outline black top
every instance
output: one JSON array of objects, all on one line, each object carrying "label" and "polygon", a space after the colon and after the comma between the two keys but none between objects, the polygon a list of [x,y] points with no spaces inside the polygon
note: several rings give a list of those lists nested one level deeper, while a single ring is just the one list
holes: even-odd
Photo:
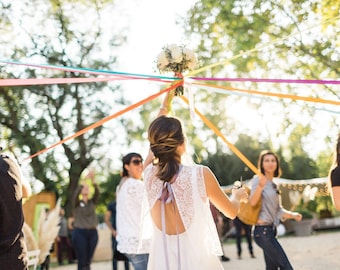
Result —
[{"label": "black top", "polygon": [[24,219],[22,208],[22,191],[21,174],[20,169],[15,161],[5,155],[0,155],[0,264],[2,269],[26,269],[26,247],[24,241],[22,230]]},{"label": "black top", "polygon": [[339,166],[335,168],[331,171],[331,183],[332,187],[335,186],[340,186],[340,168]]},{"label": "black top", "polygon": [[110,220],[113,228],[116,230],[116,203],[117,202],[113,201],[112,202],[111,201],[107,207],[107,210],[111,212],[111,215]]}]

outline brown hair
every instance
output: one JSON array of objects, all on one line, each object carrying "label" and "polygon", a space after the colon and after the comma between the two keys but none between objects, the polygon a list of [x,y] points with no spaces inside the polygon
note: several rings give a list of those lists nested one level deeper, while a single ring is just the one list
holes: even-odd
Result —
[{"label": "brown hair", "polygon": [[328,184],[328,190],[331,190],[332,186],[331,179],[331,173],[333,169],[340,166],[340,134],[339,132],[336,145],[334,150],[333,161],[329,171],[328,178],[329,179]]},{"label": "brown hair", "polygon": [[148,138],[150,143],[150,147],[157,161],[158,169],[157,176],[162,180],[167,182],[171,181],[172,177],[178,172],[181,161],[181,156],[177,152],[177,147],[183,144],[185,140],[183,134],[181,122],[177,118],[164,116],[160,116],[153,121],[150,125],[148,131]]},{"label": "brown hair", "polygon": [[122,171],[121,176],[124,177],[128,177],[129,175],[129,174],[126,168],[125,167],[126,164],[130,164],[131,161],[133,157],[140,157],[138,158],[142,159],[142,156],[138,153],[131,152],[133,153],[129,153],[122,158]]},{"label": "brown hair", "polygon": [[339,132],[336,145],[335,150],[334,156],[333,167],[335,167],[340,166],[340,134]]},{"label": "brown hair", "polygon": [[265,172],[263,166],[263,161],[265,156],[268,155],[273,155],[275,158],[277,163],[277,167],[274,173],[274,177],[280,177],[281,175],[281,171],[279,159],[277,155],[271,151],[267,150],[263,150],[260,154],[258,161],[258,169],[264,176],[265,174]]}]

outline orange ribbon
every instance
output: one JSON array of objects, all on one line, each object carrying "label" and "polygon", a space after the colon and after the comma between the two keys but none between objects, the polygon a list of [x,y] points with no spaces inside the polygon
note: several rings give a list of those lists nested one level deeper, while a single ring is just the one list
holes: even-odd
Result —
[{"label": "orange ribbon", "polygon": [[184,82],[181,81],[175,84],[174,84],[169,87],[164,89],[159,92],[148,97],[136,103],[131,105],[124,109],[118,112],[104,118],[95,123],[90,125],[70,136],[69,136],[62,140],[28,157],[23,160],[24,161],[30,159],[31,159],[52,149],[61,144],[62,144],[87,132],[102,125],[107,122],[115,118],[146,103],[156,98],[166,92],[176,88]]},{"label": "orange ribbon", "polygon": [[[222,139],[237,156],[256,174],[259,174],[258,169],[241,153],[233,144],[229,142],[221,132],[217,129],[215,125],[214,125],[201,113],[195,108],[195,113],[200,116],[200,117],[203,121],[210,129],[214,131],[214,133]],[[182,100],[187,104],[189,104],[189,103],[188,99],[183,96],[181,96]]]}]

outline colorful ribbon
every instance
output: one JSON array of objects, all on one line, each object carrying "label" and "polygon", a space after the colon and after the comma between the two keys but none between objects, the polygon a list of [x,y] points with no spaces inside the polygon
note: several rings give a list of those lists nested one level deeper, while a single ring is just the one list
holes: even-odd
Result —
[{"label": "colorful ribbon", "polygon": [[179,83],[174,84],[169,87],[164,89],[159,92],[148,97],[136,103],[131,105],[124,109],[118,112],[106,117],[95,123],[79,131],[72,135],[67,137],[36,153],[24,159],[23,161],[34,158],[35,157],[52,149],[57,146],[66,142],[81,135],[82,135],[91,130],[102,125],[107,122],[123,114],[144,104],[156,98],[164,93],[173,89],[174,89],[181,84],[181,82],[177,82]]},{"label": "colorful ribbon", "polygon": [[[199,115],[203,122],[219,137],[226,143],[229,147],[240,159],[242,161],[256,174],[258,174],[259,173],[257,168],[237,149],[233,144],[228,141],[225,137],[219,130],[216,126],[211,123],[204,115],[195,108],[195,111],[197,115]],[[187,104],[189,104],[189,101],[183,96],[181,96],[181,99]]]},{"label": "colorful ribbon", "polygon": [[274,79],[254,78],[215,78],[195,77],[190,77],[191,79],[201,81],[217,81],[238,82],[242,82],[271,83],[287,83],[292,84],[290,83],[301,84],[326,84],[324,85],[331,84],[340,84],[340,80],[317,80],[313,79],[309,80],[303,79]]}]

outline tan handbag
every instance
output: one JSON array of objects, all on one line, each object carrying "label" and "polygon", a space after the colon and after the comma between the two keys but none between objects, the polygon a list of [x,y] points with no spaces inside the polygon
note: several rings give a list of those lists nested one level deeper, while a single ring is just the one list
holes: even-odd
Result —
[{"label": "tan handbag", "polygon": [[[262,196],[261,196],[258,202],[255,206],[251,206],[251,205],[249,202],[249,201],[246,203],[240,203],[240,210],[238,215],[237,215],[240,220],[244,223],[250,225],[255,225],[257,221],[262,204]],[[250,194],[250,188],[246,186],[244,186],[248,194],[249,196]]]}]

